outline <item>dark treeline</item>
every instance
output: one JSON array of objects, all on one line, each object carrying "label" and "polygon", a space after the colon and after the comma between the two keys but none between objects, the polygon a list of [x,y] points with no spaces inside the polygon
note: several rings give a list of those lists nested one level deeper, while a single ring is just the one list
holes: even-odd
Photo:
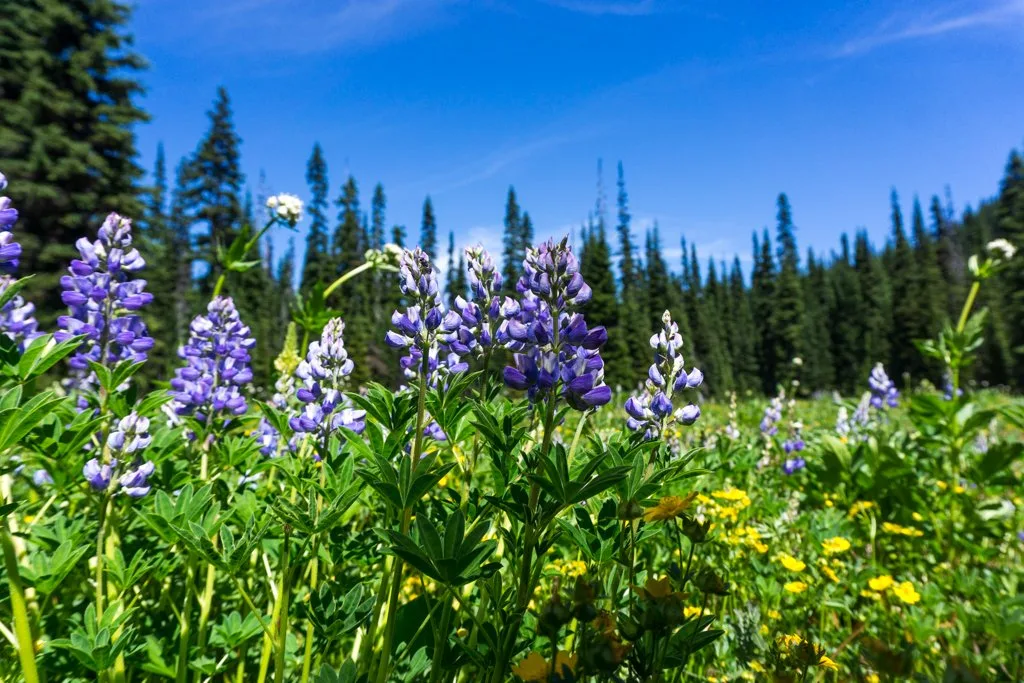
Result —
[{"label": "dark treeline", "polygon": [[[743,273],[739,258],[716,262],[683,238],[680,260],[665,259],[668,246],[656,225],[641,235],[633,231],[623,165],[617,167],[615,210],[610,210],[599,175],[596,205],[575,239],[584,274],[595,292],[587,316],[611,330],[604,356],[611,385],[629,386],[641,380],[649,361],[648,337],[667,308],[682,328],[688,359],[704,369],[710,392],[773,392],[778,384],[799,379],[804,393],[835,388],[846,393],[859,391],[872,364],[884,361],[892,377],[905,382],[942,381],[943,369],[923,361],[912,340],[934,335],[945,320],[957,317],[967,289],[966,260],[997,236],[1024,245],[1024,160],[1013,151],[996,197],[957,214],[948,195],[904,202],[892,190],[890,236],[881,247],[871,244],[865,231],[841,236],[830,254],[801,253],[797,239],[798,212],[781,193],[776,201],[774,229],[753,233],[751,272]],[[112,0],[38,0],[13,4],[0,17],[0,166],[12,183],[7,192],[23,214],[17,228],[24,247],[21,272],[36,274],[26,293],[36,305],[41,325],[48,330],[62,310],[57,283],[73,253],[74,239],[94,230],[108,211],[134,216],[154,300],[146,318],[158,343],[147,372],[154,378],[169,377],[190,321],[209,296],[218,273],[215,256],[246,224],[262,226],[264,197],[252,193],[241,169],[242,140],[234,125],[228,92],[220,88],[208,113],[208,129],[191,154],[170,166],[160,148],[149,179],[138,165],[133,126],[150,118],[135,102],[144,89],[138,77],[146,62],[132,50],[126,7]],[[325,150],[314,144],[307,166],[309,228],[301,268],[292,243],[285,254],[273,254],[268,240],[261,248],[258,268],[229,274],[227,288],[258,341],[253,370],[267,383],[296,298],[362,263],[366,249],[389,243],[420,245],[436,258],[445,247],[450,267],[444,286],[448,300],[467,291],[464,259],[452,229],[442,230],[430,196],[424,199],[420,224],[412,231],[388,221],[385,188],[360,184],[353,176],[331,179]],[[377,271],[349,281],[327,302],[346,318],[346,342],[356,361],[356,380],[399,381],[395,356],[381,342],[398,296],[394,275]],[[1024,258],[1018,257],[1009,269],[983,291],[982,302],[990,311],[985,347],[970,374],[978,382],[1024,386]],[[539,230],[510,187],[504,213],[505,235],[500,255],[508,291],[512,291],[525,251]]]}]

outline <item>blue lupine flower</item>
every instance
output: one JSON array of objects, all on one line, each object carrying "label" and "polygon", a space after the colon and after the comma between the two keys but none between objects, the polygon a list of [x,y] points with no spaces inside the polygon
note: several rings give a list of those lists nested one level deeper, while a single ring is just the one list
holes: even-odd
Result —
[{"label": "blue lupine flower", "polygon": [[394,311],[391,321],[395,329],[386,334],[385,343],[392,348],[408,348],[410,353],[399,361],[408,378],[417,377],[425,364],[425,378],[430,386],[437,386],[447,374],[463,372],[468,369],[468,364],[460,360],[460,356],[470,351],[470,347],[459,333],[463,323],[462,318],[456,311],[444,311],[434,270],[429,257],[421,248],[403,251],[400,262],[400,288],[410,303],[404,312]]},{"label": "blue lupine flower", "polygon": [[353,370],[354,362],[348,356],[343,340],[344,323],[339,317],[329,321],[324,329],[320,340],[310,344],[306,359],[300,362],[295,374],[302,382],[295,395],[305,404],[301,414],[290,419],[289,423],[296,432],[315,434],[323,445],[334,431],[342,427],[361,433],[365,428],[365,411],[351,409],[342,391],[348,377]]},{"label": "blue lupine flower", "polygon": [[[23,350],[28,343],[39,335],[37,321],[33,315],[35,310],[34,304],[25,301],[21,294],[16,294],[0,308],[0,332],[18,343],[19,349]],[[10,275],[2,275],[0,279],[0,295],[15,281]]]},{"label": "blue lupine flower", "polygon": [[61,277],[62,300],[69,308],[69,314],[58,318],[58,330],[53,337],[59,342],[76,335],[87,337],[69,361],[70,366],[81,373],[87,373],[89,361],[108,364],[126,360],[137,362],[144,361],[154,342],[140,316],[134,313],[152,301],[152,295],[145,292],[145,280],[130,278],[145,267],[145,262],[136,249],[132,248],[131,221],[112,212],[103,223],[94,242],[82,237],[75,243],[81,257],[70,262],[69,275]]},{"label": "blue lupine flower", "polygon": [[34,485],[40,488],[53,484],[54,480],[48,471],[44,469],[40,469],[33,472],[32,479]]},{"label": "blue lupine flower", "polygon": [[837,415],[835,429],[838,436],[843,437],[848,437],[852,428],[850,423],[849,416],[846,406],[840,406]]},{"label": "blue lupine flower", "polygon": [[[18,219],[18,211],[12,205],[11,200],[7,197],[0,197],[0,273],[12,273],[17,269],[22,250],[20,244],[15,241],[15,237],[9,230]],[[7,178],[0,172],[0,193],[7,188]]]},{"label": "blue lupine flower", "polygon": [[788,476],[802,469],[806,466],[806,462],[803,457],[798,457],[787,459],[783,464],[783,472]]},{"label": "blue lupine flower", "polygon": [[805,447],[805,443],[798,433],[794,438],[788,439],[783,443],[783,449],[786,454],[802,451]]},{"label": "blue lupine flower", "polygon": [[611,398],[611,391],[604,383],[604,366],[598,350],[608,339],[603,327],[588,328],[584,317],[574,309],[590,300],[591,292],[579,272],[578,262],[568,245],[567,237],[556,243],[552,239],[536,248],[528,249],[523,265],[525,273],[515,287],[520,295],[519,302],[507,297],[497,310],[504,319],[495,333],[496,341],[514,351],[513,364],[503,370],[506,385],[526,392],[531,402],[546,400],[552,395],[562,396],[576,410],[585,410],[606,404]]},{"label": "blue lupine flower", "polygon": [[761,432],[767,436],[773,436],[777,434],[778,428],[776,423],[782,419],[783,402],[781,397],[777,396],[772,399],[770,403],[765,409],[763,417],[759,427]]},{"label": "blue lupine flower", "polygon": [[176,371],[176,377],[170,381],[174,412],[178,415],[192,415],[202,422],[221,414],[228,416],[245,414],[246,401],[240,389],[252,380],[249,351],[255,344],[249,328],[243,324],[230,297],[216,297],[208,304],[207,313],[196,317],[191,323],[189,340],[179,351],[179,355],[186,363]]},{"label": "blue lupine flower", "polygon": [[882,363],[877,363],[872,370],[869,377],[868,382],[872,394],[871,401],[871,405],[877,409],[881,409],[886,406],[893,408],[897,407],[899,394],[894,382],[889,378],[885,371]]},{"label": "blue lupine flower", "polygon": [[470,353],[479,354],[493,345],[498,326],[501,321],[501,302],[498,293],[503,283],[503,279],[489,253],[479,245],[465,249],[472,295],[471,300],[467,302],[461,295],[455,298],[454,307],[462,319],[462,324],[449,343],[460,356]]},{"label": "blue lupine flower", "polygon": [[672,421],[691,426],[700,416],[700,408],[692,403],[682,406],[673,414],[673,393],[698,387],[703,383],[703,373],[695,367],[688,374],[684,368],[684,360],[680,352],[683,342],[676,323],[672,321],[671,314],[667,309],[662,316],[663,328],[650,338],[650,345],[655,351],[654,363],[650,366],[644,390],[640,395],[629,398],[624,406],[628,416],[627,427],[634,431],[643,430],[645,439],[657,438]]},{"label": "blue lupine flower", "polygon": [[[152,441],[148,432],[150,420],[133,412],[115,422],[106,442],[106,450],[109,455],[109,461],[102,461],[98,458],[91,458],[83,468],[83,475],[89,485],[96,491],[106,491],[113,481],[127,497],[137,498],[145,496],[151,489],[148,479],[156,469],[152,461],[143,461],[141,453]],[[122,463],[132,463],[122,468]]]}]

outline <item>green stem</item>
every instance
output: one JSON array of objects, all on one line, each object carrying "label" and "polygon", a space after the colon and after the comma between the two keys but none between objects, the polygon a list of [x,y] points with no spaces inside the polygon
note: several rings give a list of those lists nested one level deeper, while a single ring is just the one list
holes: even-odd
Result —
[{"label": "green stem", "polygon": [[23,587],[21,583],[17,558],[6,519],[0,527],[0,537],[9,587],[10,599],[14,622],[19,658],[25,683],[39,683],[41,678],[36,666],[34,644]]},{"label": "green stem", "polygon": [[[385,683],[388,677],[392,643],[396,626],[396,616],[404,564],[402,560],[396,556],[394,565],[387,610],[384,638],[376,677],[377,683]],[[426,410],[427,370],[428,354],[424,353],[421,362],[418,391],[417,414],[413,448],[410,453],[412,471],[414,474],[422,452],[424,423]],[[403,534],[408,531],[411,515],[411,508],[406,508],[402,514],[401,530]]]},{"label": "green stem", "polygon": [[374,267],[373,263],[368,261],[356,267],[342,275],[324,290],[323,297],[326,301],[327,297],[343,284],[360,273],[373,268]]},{"label": "green stem", "polygon": [[972,285],[959,318],[956,330],[958,333],[963,331],[966,325],[970,312],[973,307],[980,288],[981,280],[975,280]]},{"label": "green stem", "polygon": [[568,456],[568,463],[571,463],[575,455],[582,432],[587,418],[591,411],[587,410],[582,413],[573,438]]},{"label": "green stem", "polygon": [[277,625],[278,635],[275,660],[275,683],[283,683],[285,671],[285,659],[288,630],[288,614],[291,585],[290,578],[290,529],[286,526],[284,532],[281,563],[281,575],[279,593],[279,599],[281,606],[279,612]]},{"label": "green stem", "polygon": [[[243,260],[248,253],[258,242],[262,237],[277,221],[277,217],[271,217],[267,223],[246,245],[241,257]],[[211,298],[215,298],[219,296],[226,281],[227,270],[222,271],[217,280]]]},{"label": "green stem", "polygon": [[185,597],[179,621],[179,649],[176,670],[176,683],[186,683],[189,659],[188,655],[190,634],[190,614],[192,607],[194,590],[193,585],[194,575],[198,562],[190,552],[186,569],[185,584]]},{"label": "green stem", "polygon": [[270,628],[263,619],[261,611],[257,609],[250,596],[242,584],[238,579],[233,577],[233,581],[240,595],[252,614],[255,616],[266,637],[273,639],[274,635]]},{"label": "green stem", "polygon": [[448,634],[452,612],[452,599],[446,588],[443,588],[441,599],[445,601],[442,610],[440,630],[435,635],[434,653],[432,659],[430,683],[440,683],[442,674],[442,662],[448,639]]},{"label": "green stem", "polygon": [[108,515],[111,503],[110,499],[106,498],[101,505],[96,540],[96,563],[94,576],[95,586],[95,608],[97,622],[102,619],[104,607],[104,572],[105,538]]}]

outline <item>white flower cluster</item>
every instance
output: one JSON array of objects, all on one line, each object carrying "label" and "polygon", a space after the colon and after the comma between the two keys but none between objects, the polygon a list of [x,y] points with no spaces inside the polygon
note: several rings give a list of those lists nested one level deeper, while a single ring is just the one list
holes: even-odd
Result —
[{"label": "white flower cluster", "polygon": [[302,219],[303,203],[297,196],[285,193],[282,193],[271,197],[267,199],[266,204],[271,216],[275,216],[294,226]]},{"label": "white flower cluster", "polygon": [[1008,261],[1012,259],[1016,252],[1016,248],[1012,243],[1005,239],[999,238],[988,243],[986,249],[991,255],[1001,260]]}]

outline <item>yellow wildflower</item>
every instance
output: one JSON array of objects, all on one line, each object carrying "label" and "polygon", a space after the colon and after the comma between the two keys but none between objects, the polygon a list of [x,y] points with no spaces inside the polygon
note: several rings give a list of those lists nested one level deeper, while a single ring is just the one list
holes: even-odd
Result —
[{"label": "yellow wildflower", "polygon": [[948,487],[947,483],[943,481],[939,480],[935,482],[936,487],[943,491],[945,491]]},{"label": "yellow wildflower", "polygon": [[800,645],[803,641],[802,637],[796,634],[784,634],[779,637],[780,646],[786,649]]},{"label": "yellow wildflower", "polygon": [[917,522],[922,522],[924,518],[921,514],[917,512],[913,512],[912,514],[912,518]]},{"label": "yellow wildflower", "polygon": [[767,613],[768,618],[773,620],[777,620],[781,618],[781,614],[778,610],[770,609]]},{"label": "yellow wildflower", "polygon": [[865,678],[865,683],[880,683],[880,677],[875,673],[869,673]]},{"label": "yellow wildflower", "polygon": [[875,600],[880,600],[881,598],[880,594],[872,591],[867,590],[860,591],[861,598],[862,597]]},{"label": "yellow wildflower", "polygon": [[870,579],[868,583],[871,589],[877,592],[882,592],[893,586],[895,582],[890,575],[884,575]]},{"label": "yellow wildflower", "polygon": [[849,541],[842,537],[832,537],[822,542],[823,551],[828,555],[838,554],[846,551],[850,549],[851,545]]},{"label": "yellow wildflower", "polygon": [[760,662],[756,660],[749,661],[749,668],[755,672],[759,673],[763,673],[765,670],[763,666]]},{"label": "yellow wildflower", "polygon": [[684,609],[684,617],[688,619],[697,617],[707,613],[706,609],[702,610],[702,608],[694,606],[686,606]]},{"label": "yellow wildflower", "polygon": [[781,554],[778,559],[787,570],[794,572],[801,572],[806,568],[806,564],[802,561],[788,554]]},{"label": "yellow wildflower", "polygon": [[657,505],[647,510],[644,514],[645,521],[665,521],[674,519],[680,516],[690,505],[696,496],[696,492],[691,492],[685,499],[678,496],[670,496],[662,497]]},{"label": "yellow wildflower", "polygon": [[763,554],[767,553],[769,547],[759,540],[758,540],[752,542],[752,546],[758,553]]},{"label": "yellow wildflower", "polygon": [[892,592],[900,601],[906,604],[914,604],[920,601],[921,596],[916,591],[912,583],[908,581],[893,586]]},{"label": "yellow wildflower", "polygon": [[822,655],[818,663],[819,665],[823,667],[837,672],[839,668],[837,663],[826,655]]},{"label": "yellow wildflower", "polygon": [[[534,651],[518,664],[512,668],[512,672],[524,681],[545,681],[549,679],[552,672],[552,667],[540,654]],[[576,666],[576,654],[570,655],[565,652],[559,651],[557,655],[554,668],[556,674],[560,676],[568,669],[571,674]]]},{"label": "yellow wildflower", "polygon": [[791,593],[799,594],[805,591],[808,587],[806,583],[801,581],[795,581],[791,582],[784,583],[784,590]]},{"label": "yellow wildflower", "polygon": [[762,636],[767,636],[769,632],[768,626],[764,624],[762,624],[759,630]]},{"label": "yellow wildflower", "polygon": [[822,573],[830,580],[835,583],[839,583],[840,582],[839,578],[833,569],[827,565],[822,565],[821,568]]},{"label": "yellow wildflower", "polygon": [[964,486],[957,484],[954,488],[954,493],[957,494],[963,494],[966,490]]},{"label": "yellow wildflower", "polygon": [[896,524],[888,522],[884,522],[882,526],[883,531],[890,534],[898,535],[902,535],[910,537],[920,537],[924,535],[922,531],[912,527],[906,527]]},{"label": "yellow wildflower", "polygon": [[854,517],[860,513],[875,507],[875,503],[871,501],[858,501],[851,506],[848,515],[850,518]]}]

